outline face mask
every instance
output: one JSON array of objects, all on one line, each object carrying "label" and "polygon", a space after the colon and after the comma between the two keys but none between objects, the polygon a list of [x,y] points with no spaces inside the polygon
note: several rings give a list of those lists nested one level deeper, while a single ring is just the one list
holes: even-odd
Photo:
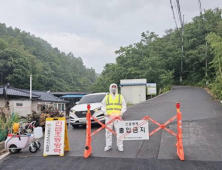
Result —
[{"label": "face mask", "polygon": [[117,89],[115,88],[111,88],[111,92],[114,93],[116,93]]}]

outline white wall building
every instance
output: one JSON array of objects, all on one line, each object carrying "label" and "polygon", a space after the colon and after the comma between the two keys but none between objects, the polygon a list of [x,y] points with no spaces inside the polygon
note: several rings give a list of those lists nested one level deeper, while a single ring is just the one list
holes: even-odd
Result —
[{"label": "white wall building", "polygon": [[135,104],[146,101],[146,90],[147,80],[145,79],[127,79],[123,80],[120,80],[121,93],[124,97],[127,103]]},{"label": "white wall building", "polygon": [[22,116],[26,117],[27,115],[32,113],[32,109],[38,113],[42,113],[41,112],[42,107],[48,108],[46,107],[53,106],[55,110],[56,109],[61,112],[66,110],[66,105],[67,101],[61,99],[56,97],[53,95],[47,92],[41,91],[32,91],[32,99],[30,99],[30,92],[29,90],[13,88],[8,86],[4,86],[6,87],[0,87],[0,107],[5,107],[7,102],[11,113],[16,113]]},{"label": "white wall building", "polygon": [[5,107],[5,103],[6,101],[4,97],[2,96],[0,96],[0,107]]},{"label": "white wall building", "polygon": [[[26,117],[28,115],[26,114],[31,114],[32,113],[32,100],[28,99],[15,99],[13,100],[9,100],[9,104],[10,112],[12,113],[16,113],[20,116],[22,116]],[[33,110],[36,110],[35,107]]]}]

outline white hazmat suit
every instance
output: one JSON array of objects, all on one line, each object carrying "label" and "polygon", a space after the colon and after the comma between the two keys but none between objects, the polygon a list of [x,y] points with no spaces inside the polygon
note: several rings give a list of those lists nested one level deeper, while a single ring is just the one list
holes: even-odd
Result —
[{"label": "white hazmat suit", "polygon": [[[112,132],[110,132],[110,131],[106,129],[105,135],[106,137],[106,146],[104,150],[105,151],[107,151],[111,149],[112,145]],[[106,117],[105,122],[106,123],[107,123],[114,118],[109,117],[109,116],[106,111],[106,97],[105,97],[102,102],[102,107],[101,109],[104,113]],[[109,89],[111,96],[112,94],[113,100],[114,100],[118,93],[118,86],[115,84],[111,84]],[[124,113],[127,109],[126,104],[124,97],[122,97],[122,103],[121,114],[120,116],[122,117]],[[123,151],[123,141],[121,140],[117,140],[117,146],[119,151]],[[117,131],[117,125],[116,127],[118,120],[116,120],[107,126],[111,129],[113,129],[113,125],[114,126],[116,133]],[[116,92],[114,95],[112,92],[112,86],[116,86]]]}]

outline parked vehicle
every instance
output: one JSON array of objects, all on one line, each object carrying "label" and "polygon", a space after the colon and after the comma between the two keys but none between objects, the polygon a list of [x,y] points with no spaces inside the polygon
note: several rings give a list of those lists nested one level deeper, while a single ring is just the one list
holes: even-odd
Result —
[{"label": "parked vehicle", "polygon": [[[87,103],[91,105],[91,111],[90,109],[91,115],[92,115],[100,121],[103,122],[105,122],[105,117],[103,112],[101,109],[102,105],[102,101],[104,98],[106,94],[107,93],[95,93],[93,94],[86,95],[78,102],[77,102],[75,106],[71,108],[70,113],[70,123],[73,127],[74,128],[78,128],[80,124],[81,125],[85,125],[86,123]],[[92,119],[92,124],[96,123],[98,123],[93,120]]]},{"label": "parked vehicle", "polygon": [[[5,148],[9,150],[11,154],[14,154],[19,152],[27,147],[29,147],[29,151],[32,153],[35,153],[41,147],[41,143],[37,140],[42,137],[43,137],[42,127],[39,127],[35,128],[34,125],[35,122],[25,124],[22,128],[19,123],[14,123],[13,128],[13,133],[8,134],[5,143]],[[31,133],[34,129],[34,134],[31,134]]]}]

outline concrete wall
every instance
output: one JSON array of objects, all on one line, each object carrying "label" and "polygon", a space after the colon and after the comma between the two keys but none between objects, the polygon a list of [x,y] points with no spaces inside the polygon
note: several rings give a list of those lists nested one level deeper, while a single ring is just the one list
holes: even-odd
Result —
[{"label": "concrete wall", "polygon": [[0,107],[5,107],[5,102],[6,102],[4,98],[2,97],[0,97]]},{"label": "concrete wall", "polygon": [[37,111],[35,112],[40,113],[40,111],[38,109],[38,103],[40,102],[36,101],[32,101],[32,110]]},{"label": "concrete wall", "polygon": [[121,93],[124,97],[127,103],[130,103],[135,104],[146,101],[146,87],[145,85],[141,85],[139,86],[125,86],[121,87]]},{"label": "concrete wall", "polygon": [[21,100],[10,100],[10,110],[12,114],[13,112],[19,114],[21,116],[27,116],[27,114],[31,114],[32,112],[32,101],[28,99],[25,99]]}]

